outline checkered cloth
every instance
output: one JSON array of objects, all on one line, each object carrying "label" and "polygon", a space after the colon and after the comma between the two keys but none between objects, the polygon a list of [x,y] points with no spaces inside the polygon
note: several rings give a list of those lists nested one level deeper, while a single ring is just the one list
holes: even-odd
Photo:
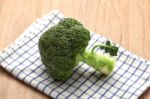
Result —
[{"label": "checkered cloth", "polygon": [[[61,82],[56,81],[49,76],[46,69],[41,62],[37,44],[39,38],[42,33],[52,26],[58,23],[64,17],[61,13],[54,9],[53,11],[39,19],[38,19],[24,31],[24,32],[17,40],[4,50],[0,54],[0,65],[9,72],[17,78],[22,81],[44,93],[49,96],[60,99],[64,98],[68,98],[72,99],[77,98],[93,98],[105,99],[109,98],[114,99],[126,99],[124,98],[133,99],[138,98],[150,85],[150,62],[138,57],[131,53],[120,47],[118,53],[116,66],[112,74],[107,77],[105,77],[99,73],[95,72],[92,68],[81,62],[74,70],[72,75],[67,81]],[[87,48],[88,49],[92,48],[95,43],[99,42],[103,42],[107,40],[106,38],[96,34],[91,33],[91,39]],[[98,49],[97,51],[102,52],[102,51]]]}]

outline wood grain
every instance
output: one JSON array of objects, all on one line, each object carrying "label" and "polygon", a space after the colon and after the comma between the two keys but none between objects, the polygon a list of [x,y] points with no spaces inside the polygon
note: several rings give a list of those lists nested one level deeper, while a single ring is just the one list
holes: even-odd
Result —
[{"label": "wood grain", "polygon": [[[1,50],[7,46],[15,40],[26,28],[29,25],[38,17],[40,17],[53,9],[57,9],[64,13],[67,16],[75,18],[81,20],[85,25],[87,27],[91,30],[104,36],[116,42],[125,48],[134,53],[146,59],[150,60],[150,43],[149,45],[150,37],[150,0],[62,0],[6,0],[0,0],[0,48]],[[3,99],[48,99],[48,97],[44,95],[30,87],[29,87],[13,77],[0,67],[0,98]],[[139,99],[150,99],[150,89],[144,93]]]}]

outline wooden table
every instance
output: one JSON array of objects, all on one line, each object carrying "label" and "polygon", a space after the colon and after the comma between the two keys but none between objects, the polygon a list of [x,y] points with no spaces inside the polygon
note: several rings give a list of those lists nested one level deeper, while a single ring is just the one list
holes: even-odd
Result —
[{"label": "wooden table", "polygon": [[[38,17],[40,17],[53,9],[57,9],[64,13],[67,16],[75,18],[81,20],[89,29],[106,37],[116,42],[125,48],[134,53],[140,56],[150,60],[150,43],[149,45],[150,39],[150,0],[0,0],[0,51],[7,46],[15,40],[26,28],[29,25]],[[47,99],[49,98],[45,95],[26,85],[20,81],[16,79],[0,67],[0,99]],[[139,98],[143,99],[150,99],[150,88]]]}]

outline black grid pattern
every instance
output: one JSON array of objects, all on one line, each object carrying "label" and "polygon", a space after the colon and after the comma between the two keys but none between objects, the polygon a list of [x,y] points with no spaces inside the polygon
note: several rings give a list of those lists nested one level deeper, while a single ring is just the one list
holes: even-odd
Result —
[{"label": "black grid pattern", "polygon": [[[69,79],[63,82],[57,82],[50,77],[47,73],[47,71],[40,61],[40,56],[38,52],[38,48],[37,43],[40,35],[50,27],[58,23],[64,16],[56,10],[55,10],[39,19],[37,19],[15,42],[5,49],[0,53],[0,65],[4,68],[9,72],[19,79],[32,86],[36,88],[49,96],[56,98],[96,98],[103,99],[108,98],[112,98],[116,99],[120,98],[122,99],[127,98],[131,99],[132,98],[137,98],[145,90],[150,86],[150,62],[138,57],[131,53],[120,47],[117,58],[116,66],[113,73],[109,76],[107,78],[100,74],[96,72],[85,64],[81,63],[76,67],[73,73]],[[90,49],[95,43],[100,42],[105,42],[106,38],[93,33],[91,33],[91,40],[87,49]],[[98,49],[97,51],[103,52]]]}]

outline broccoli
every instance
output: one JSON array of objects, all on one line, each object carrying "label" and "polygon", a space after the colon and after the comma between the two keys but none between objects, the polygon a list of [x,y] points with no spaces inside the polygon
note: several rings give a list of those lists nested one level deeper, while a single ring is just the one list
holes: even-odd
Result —
[{"label": "broccoli", "polygon": [[[111,73],[115,64],[115,58],[111,56],[115,56],[117,55],[118,47],[117,47],[109,41],[105,42],[107,43],[95,45],[92,49],[93,50],[86,50],[86,48],[90,39],[90,32],[78,21],[74,19],[70,18],[64,18],[56,25],[52,27],[42,34],[40,37],[38,44],[39,51],[41,58],[42,63],[44,64],[48,71],[51,77],[57,80],[65,80],[69,78],[69,77],[72,73],[75,66],[80,62],[84,62],[95,69],[95,70],[105,74],[107,75]],[[100,48],[104,50],[105,52],[111,54],[109,55],[103,55],[97,52],[94,52],[95,48]]]}]

